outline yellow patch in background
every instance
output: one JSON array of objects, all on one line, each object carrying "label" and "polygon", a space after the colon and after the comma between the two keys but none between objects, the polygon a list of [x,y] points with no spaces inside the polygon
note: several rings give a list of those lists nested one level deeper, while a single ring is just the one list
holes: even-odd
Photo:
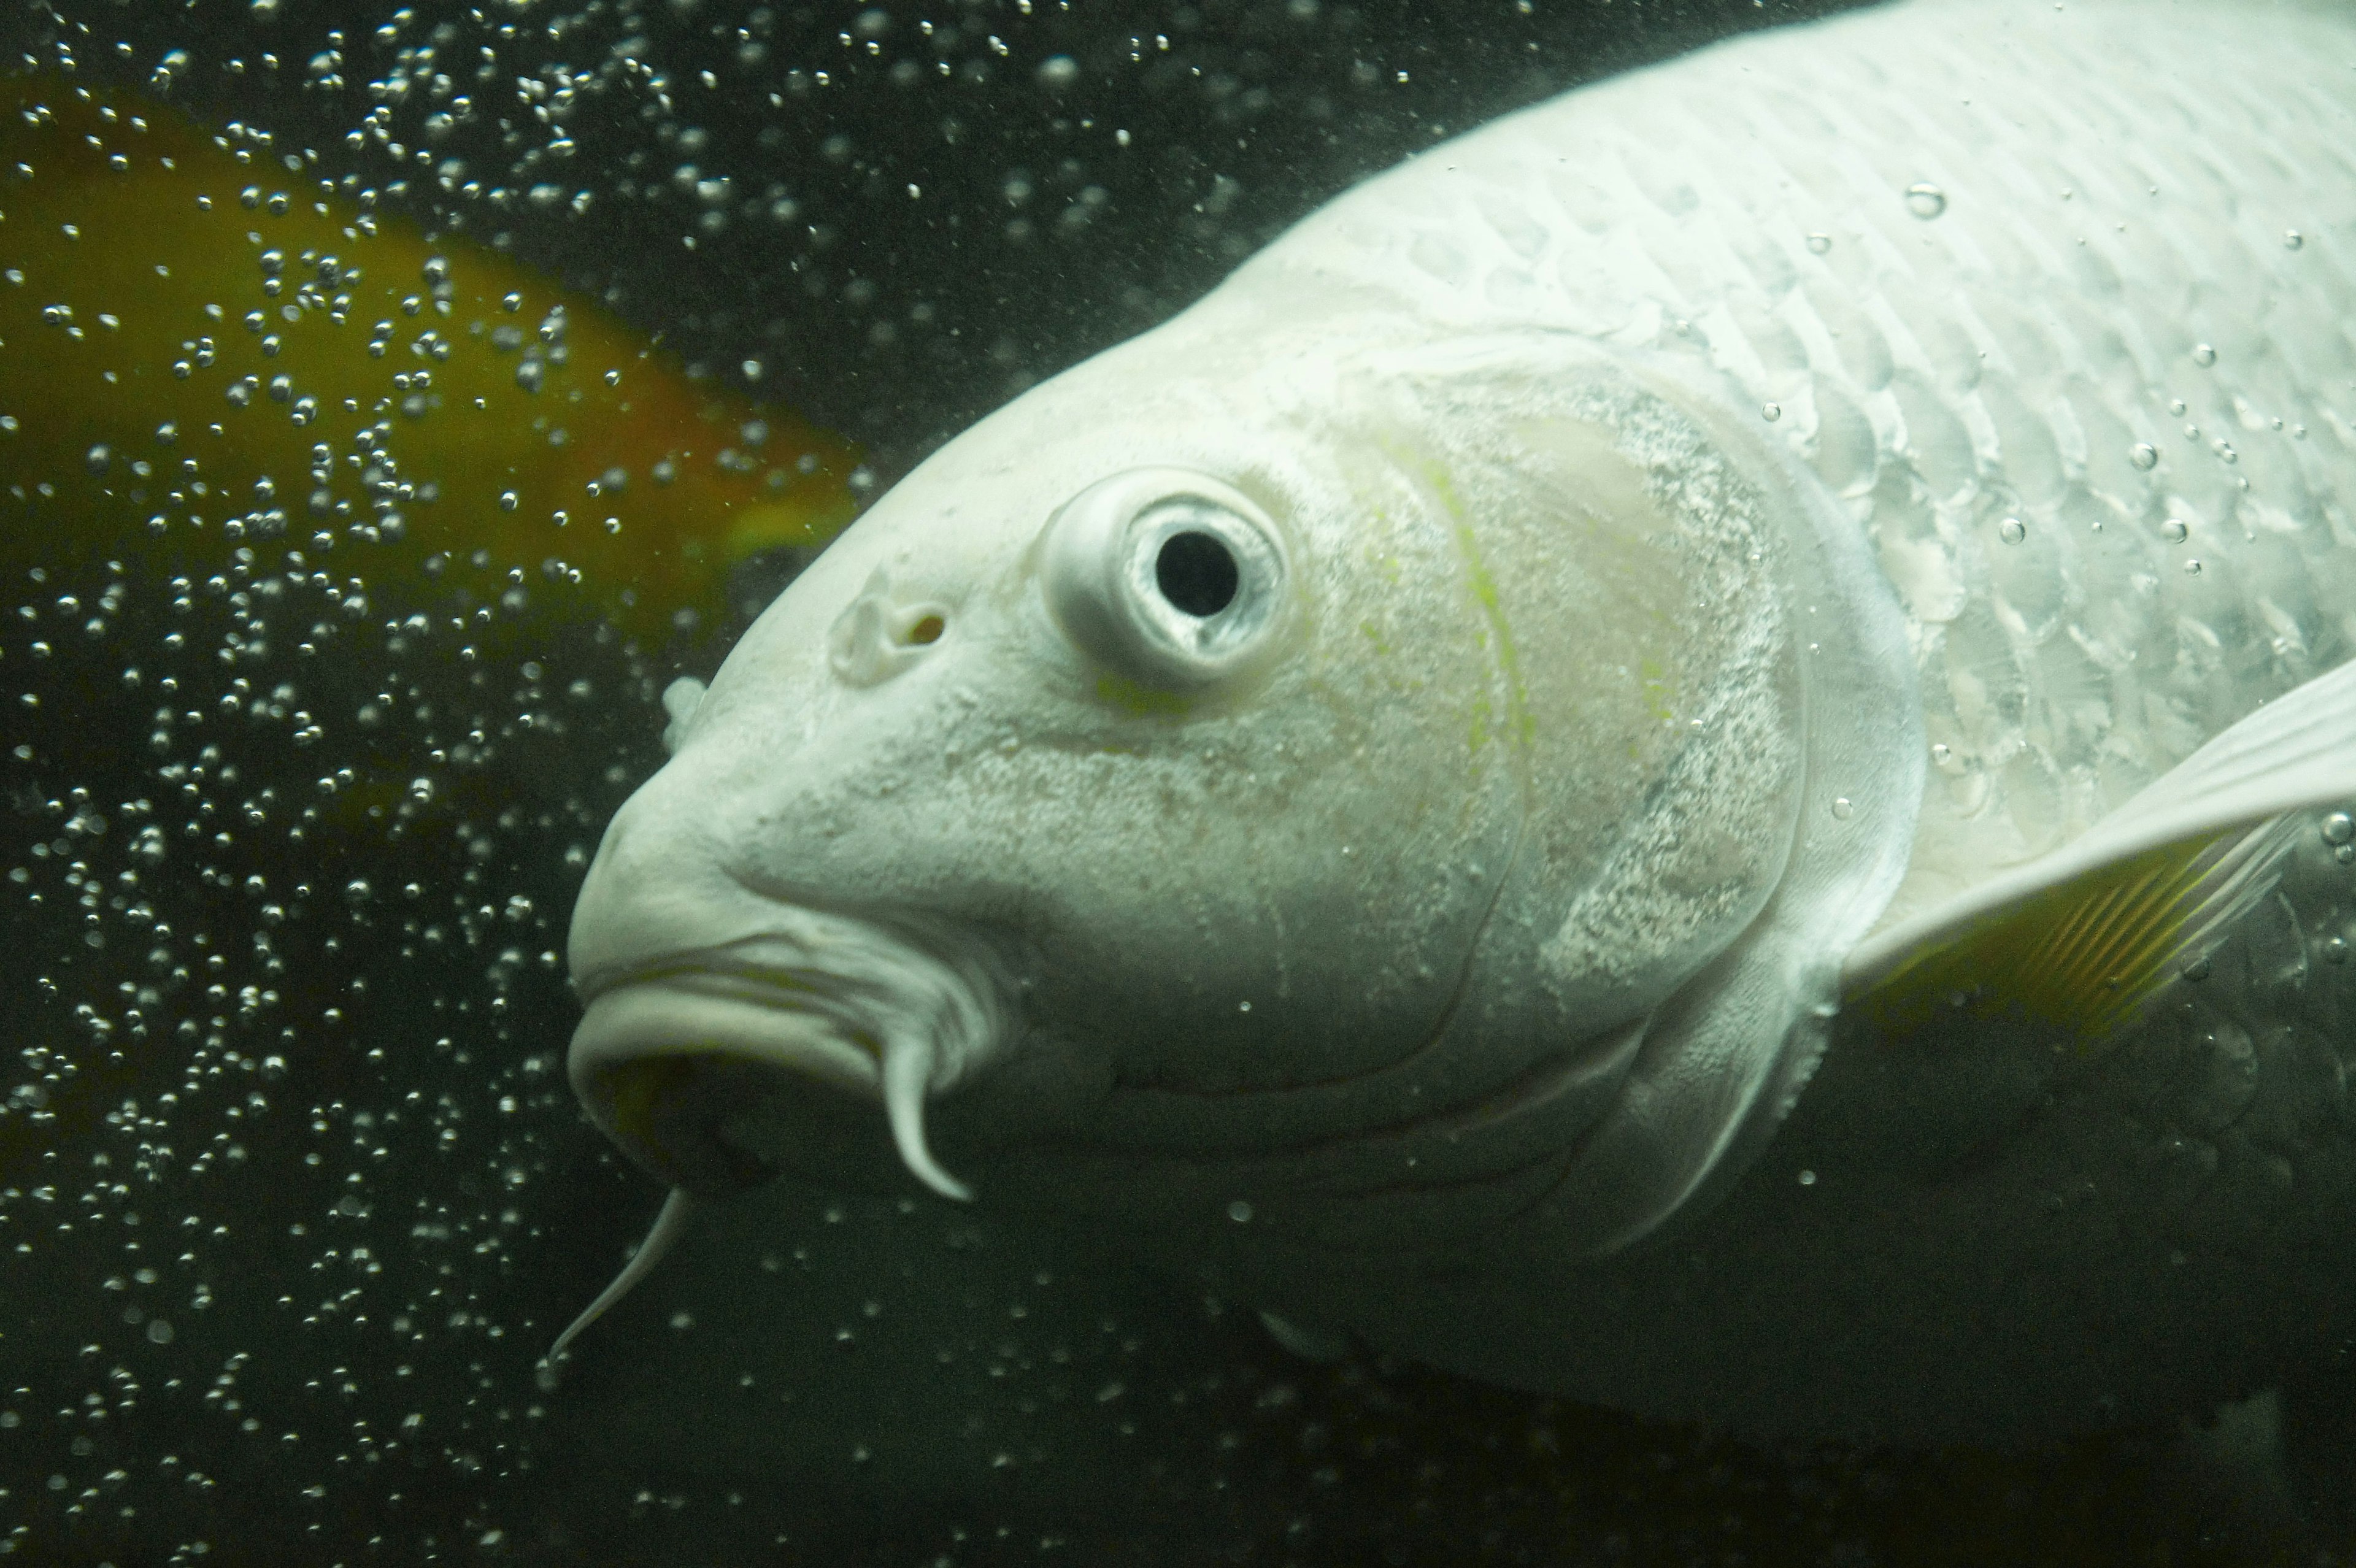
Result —
[{"label": "yellow patch in background", "polygon": [[22,570],[83,546],[102,554],[156,550],[224,561],[241,543],[279,543],[318,554],[356,539],[399,548],[404,560],[484,549],[507,564],[566,563],[628,630],[660,635],[679,610],[719,613],[730,566],[770,547],[822,544],[851,518],[853,448],[782,411],[696,381],[612,313],[505,256],[452,238],[432,242],[404,218],[373,215],[259,139],[213,134],[168,108],[39,76],[13,81],[0,97],[0,569]]}]

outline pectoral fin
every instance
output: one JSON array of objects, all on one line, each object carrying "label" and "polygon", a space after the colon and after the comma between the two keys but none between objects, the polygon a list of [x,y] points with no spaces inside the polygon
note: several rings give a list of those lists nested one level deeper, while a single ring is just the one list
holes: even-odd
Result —
[{"label": "pectoral fin", "polygon": [[1993,877],[1949,903],[1873,934],[1852,952],[1842,972],[1845,1006],[1864,1008],[1886,1029],[1904,1029],[1958,996],[1989,1010],[2011,1011],[2067,1031],[2087,1053],[2102,1051],[2165,988],[2225,939],[2239,919],[2275,889],[2282,861],[2314,810],[2356,800],[2356,663],[2350,663],[2254,711],[2062,849]]}]

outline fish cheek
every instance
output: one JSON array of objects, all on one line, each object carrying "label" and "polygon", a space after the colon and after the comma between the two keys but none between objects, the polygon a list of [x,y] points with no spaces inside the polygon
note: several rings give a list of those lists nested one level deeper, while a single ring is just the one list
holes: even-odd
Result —
[{"label": "fish cheek", "polygon": [[[1122,1080],[1204,1093],[1348,1076],[1405,1053],[1427,1037],[1454,985],[1490,893],[1478,867],[1502,867],[1512,830],[1513,791],[1492,788],[1464,805],[1461,737],[1451,723],[1398,706],[1345,701],[1305,668],[1274,679],[1245,710],[1182,720],[1070,707],[1055,729],[970,759],[948,781],[948,816],[973,825],[970,891],[978,916],[1013,923],[1037,967],[1024,1007],[1032,1027],[1106,1057]],[[1368,709],[1392,716],[1392,733],[1368,722]]]},{"label": "fish cheek", "polygon": [[1530,799],[1527,836],[1496,930],[1546,934],[1529,955],[1565,1019],[1590,1029],[1643,1015],[1741,931],[1772,891],[1788,857],[1798,806],[1804,729],[1798,660],[1774,569],[1780,539],[1752,496],[1730,486],[1723,495],[1685,476],[1706,468],[1689,457],[1673,470],[1663,461],[1691,441],[1690,427],[1659,401],[1614,396],[1507,423],[1503,440],[1452,455],[1458,505],[1472,519],[1524,710]]}]

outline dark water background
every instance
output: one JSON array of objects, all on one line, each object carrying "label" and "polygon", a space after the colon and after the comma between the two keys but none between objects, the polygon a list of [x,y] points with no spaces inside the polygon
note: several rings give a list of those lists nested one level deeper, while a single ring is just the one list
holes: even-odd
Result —
[{"label": "dark water background", "polygon": [[[659,685],[712,669],[742,617],[640,648],[601,626],[589,592],[461,559],[439,577],[368,568],[364,615],[319,585],[176,590],[173,563],[56,539],[41,572],[0,595],[0,1552],[39,1564],[260,1563],[2180,1563],[2331,1560],[2314,1535],[2205,1499],[2158,1433],[2022,1455],[1774,1452],[1365,1359],[1319,1367],[1289,1357],[1244,1311],[926,1194],[850,1195],[783,1186],[722,1215],[584,1342],[560,1387],[534,1373],[546,1341],[625,1257],[659,1196],[580,1120],[561,1073],[575,1008],[556,957],[585,857],[610,811],[659,761]],[[213,121],[245,120],[459,240],[503,244],[595,294],[719,378],[745,381],[864,444],[882,481],[1023,387],[1172,314],[1325,196],[1415,149],[1564,86],[1823,8],[1739,0],[1145,4],[941,0],[876,7],[605,0],[594,5],[83,1],[9,10],[0,58],[162,93]],[[437,131],[436,70],[479,112]],[[188,720],[157,720],[155,684],[175,671]],[[543,121],[561,69],[592,84]],[[320,620],[344,627],[319,656],[294,648]],[[412,612],[470,629],[390,634]]]}]

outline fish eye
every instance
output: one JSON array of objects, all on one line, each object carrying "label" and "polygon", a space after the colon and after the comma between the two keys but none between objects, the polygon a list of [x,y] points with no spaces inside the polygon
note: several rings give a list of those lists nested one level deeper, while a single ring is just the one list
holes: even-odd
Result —
[{"label": "fish eye", "polygon": [[1173,534],[1162,543],[1155,561],[1155,582],[1162,596],[1182,612],[1199,618],[1214,615],[1232,603],[1239,584],[1239,569],[1231,552],[1213,536],[1190,530]]},{"label": "fish eye", "polygon": [[1046,606],[1056,624],[1078,647],[1121,676],[1159,690],[1205,688],[1255,667],[1274,648],[1289,600],[1290,554],[1283,534],[1261,507],[1223,481],[1188,470],[1156,467],[1120,473],[1089,485],[1055,512],[1043,535],[1039,573]]}]

